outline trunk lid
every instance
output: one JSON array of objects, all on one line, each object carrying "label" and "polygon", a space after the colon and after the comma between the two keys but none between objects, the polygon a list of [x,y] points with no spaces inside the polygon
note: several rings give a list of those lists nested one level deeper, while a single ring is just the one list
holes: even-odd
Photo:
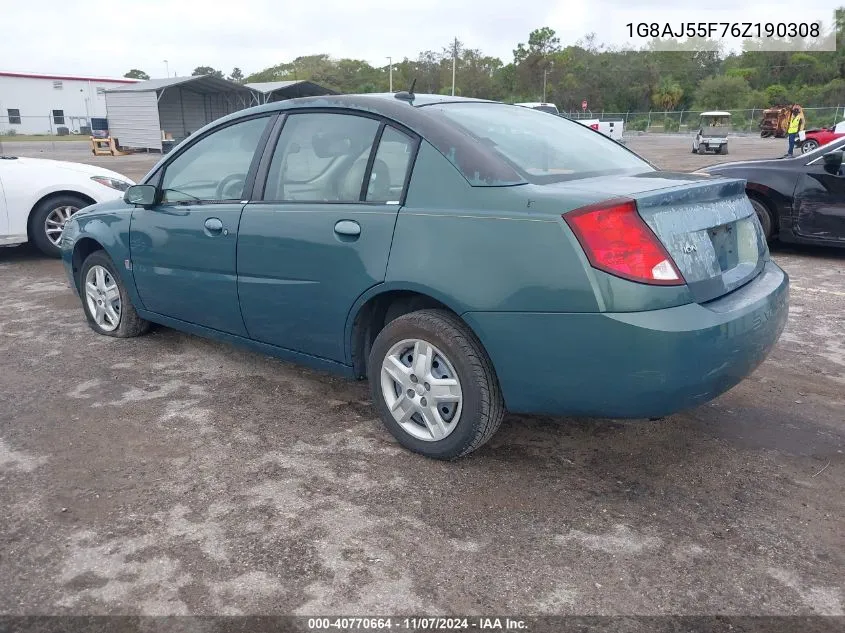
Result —
[{"label": "trunk lid", "polygon": [[684,278],[695,301],[699,303],[710,301],[730,292],[751,280],[761,272],[768,257],[768,249],[758,219],[745,193],[745,181],[740,179],[714,178],[702,175],[651,172],[639,175],[595,178],[566,182],[567,188],[600,193],[604,198],[627,197],[635,200],[640,216],[655,234],[673,259]]}]

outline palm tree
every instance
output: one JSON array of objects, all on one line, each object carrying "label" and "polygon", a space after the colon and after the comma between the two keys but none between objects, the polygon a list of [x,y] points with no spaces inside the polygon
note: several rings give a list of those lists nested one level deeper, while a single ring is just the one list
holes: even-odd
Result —
[{"label": "palm tree", "polygon": [[675,80],[670,77],[664,77],[660,82],[658,87],[651,97],[654,104],[666,111],[674,110],[679,105],[684,93],[682,88]]}]

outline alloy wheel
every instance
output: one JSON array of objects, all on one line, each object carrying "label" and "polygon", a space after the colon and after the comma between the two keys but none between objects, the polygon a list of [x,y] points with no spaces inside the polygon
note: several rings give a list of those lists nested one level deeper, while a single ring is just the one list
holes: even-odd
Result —
[{"label": "alloy wheel", "polygon": [[54,246],[59,247],[63,230],[66,223],[80,208],[73,206],[59,206],[52,210],[48,215],[45,221],[45,232],[47,237]]},{"label": "alloy wheel", "polygon": [[98,327],[107,332],[113,331],[120,325],[121,309],[121,301],[119,289],[115,280],[110,272],[104,266],[94,265],[87,271],[84,287],[87,305],[90,313]]},{"label": "alloy wheel", "polygon": [[451,434],[458,424],[462,408],[463,396],[459,377],[448,357],[438,348],[422,339],[405,339],[393,345],[383,359],[381,371],[381,390],[390,413],[403,430],[415,438],[425,441],[439,441]]}]

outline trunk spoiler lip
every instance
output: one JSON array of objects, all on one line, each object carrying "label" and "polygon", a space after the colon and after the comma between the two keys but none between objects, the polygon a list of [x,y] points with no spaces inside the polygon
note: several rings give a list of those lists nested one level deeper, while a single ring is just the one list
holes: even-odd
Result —
[{"label": "trunk spoiler lip", "polygon": [[[636,191],[629,191],[623,188],[610,190],[601,187],[600,183],[576,182],[567,183],[570,189],[604,195],[609,199],[620,197],[626,197],[636,200],[639,209],[674,204],[713,202],[744,195],[747,183],[746,179],[728,176],[711,177],[697,174],[695,178],[691,178],[673,185],[665,186],[658,185],[653,188]],[[629,178],[638,178],[634,176]]]}]

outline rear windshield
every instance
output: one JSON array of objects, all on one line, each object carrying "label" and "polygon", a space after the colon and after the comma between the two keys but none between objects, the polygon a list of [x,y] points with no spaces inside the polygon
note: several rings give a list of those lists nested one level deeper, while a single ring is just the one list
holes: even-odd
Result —
[{"label": "rear windshield", "polygon": [[529,108],[498,103],[444,103],[425,106],[467,131],[481,143],[508,162],[529,182],[540,184],[604,175],[626,174],[656,171],[651,165],[618,143],[578,123]]}]

